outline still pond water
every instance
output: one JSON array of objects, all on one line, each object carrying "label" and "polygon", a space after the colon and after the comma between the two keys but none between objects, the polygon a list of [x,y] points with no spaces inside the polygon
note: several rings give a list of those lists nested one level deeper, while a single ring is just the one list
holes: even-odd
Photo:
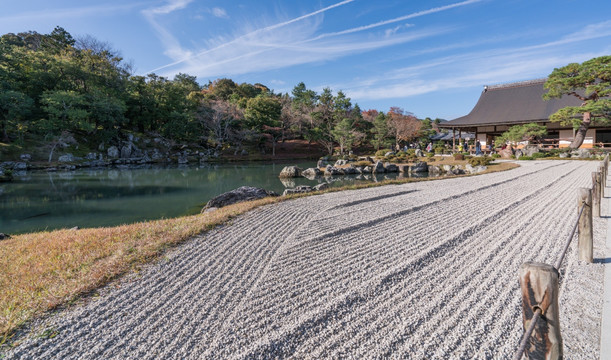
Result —
[{"label": "still pond water", "polygon": [[[12,183],[0,183],[0,232],[13,234],[78,226],[82,228],[89,227],[110,226],[147,220],[175,217],[198,213],[206,202],[215,196],[242,186],[255,186],[282,193],[286,187],[293,187],[297,185],[315,185],[326,180],[322,178],[315,180],[300,178],[282,182],[277,176],[286,164],[247,163],[249,164],[236,164],[162,167],[149,166],[141,168],[119,169],[82,169],[66,172],[32,171],[15,177]],[[373,178],[370,174],[367,179],[355,176],[336,177],[331,185],[336,186],[354,183],[396,178],[400,174],[382,174]],[[305,168],[316,166],[314,162],[289,164]]]}]

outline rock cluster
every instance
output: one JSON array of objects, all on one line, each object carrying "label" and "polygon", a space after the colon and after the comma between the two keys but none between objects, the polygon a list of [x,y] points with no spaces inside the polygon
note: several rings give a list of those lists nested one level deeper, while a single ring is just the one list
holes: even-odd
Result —
[{"label": "rock cluster", "polygon": [[320,191],[328,188],[330,186],[326,183],[322,183],[313,187],[312,186],[304,185],[297,186],[294,188],[289,189],[285,189],[282,195],[282,196],[291,195],[289,194],[307,193],[315,191]]}]

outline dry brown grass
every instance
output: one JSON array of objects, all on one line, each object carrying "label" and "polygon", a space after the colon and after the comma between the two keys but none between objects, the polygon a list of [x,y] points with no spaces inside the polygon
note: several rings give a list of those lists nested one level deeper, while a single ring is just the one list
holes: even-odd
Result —
[{"label": "dry brown grass", "polygon": [[[61,230],[18,235],[0,242],[0,345],[6,341],[16,329],[32,318],[60,305],[66,304],[80,296],[107,283],[130,270],[157,258],[164,250],[227,221],[232,218],[260,206],[289,199],[313,195],[318,193],[298,194],[286,197],[269,198],[231,205],[212,212],[191,216],[138,223],[113,227],[75,230]],[[408,178],[328,189],[329,192],[419,181],[432,180],[426,178],[418,179]],[[488,172],[507,170],[519,166],[511,163],[502,163],[490,166]]]},{"label": "dry brown grass", "polygon": [[259,206],[279,201],[279,198],[266,198],[260,200],[236,204],[208,213],[172,219],[168,219],[104,228],[93,228],[77,230],[62,230],[16,235],[9,239],[0,242],[0,345],[17,328],[36,315],[70,301],[79,295],[103,285],[134,267],[154,259],[166,249],[249,210]]}]

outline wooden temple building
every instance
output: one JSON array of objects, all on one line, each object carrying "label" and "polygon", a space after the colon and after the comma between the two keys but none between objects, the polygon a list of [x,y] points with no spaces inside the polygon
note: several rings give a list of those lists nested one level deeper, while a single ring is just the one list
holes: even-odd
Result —
[{"label": "wooden temple building", "polygon": [[[567,106],[579,106],[582,102],[574,96],[566,95],[558,99],[543,100],[542,96],[546,91],[543,86],[546,79],[533,80],[490,86],[484,86],[484,90],[475,106],[469,114],[437,125],[441,128],[449,129],[459,140],[461,132],[473,132],[484,148],[496,137],[508,130],[510,126],[531,123],[537,123],[547,127],[548,134],[543,142],[545,146],[566,147],[572,142],[575,132],[572,126],[562,126],[558,123],[550,122],[549,117],[558,110]],[[586,133],[586,137],[581,148],[590,148],[597,144],[611,144],[611,129],[608,125],[604,127],[592,125]]]}]

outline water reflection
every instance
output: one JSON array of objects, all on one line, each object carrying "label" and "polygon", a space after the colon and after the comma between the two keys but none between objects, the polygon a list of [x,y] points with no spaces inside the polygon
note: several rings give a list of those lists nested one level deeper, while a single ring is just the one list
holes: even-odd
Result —
[{"label": "water reflection", "polygon": [[[0,233],[18,233],[75,226],[84,227],[107,226],[197,213],[208,200],[217,195],[241,186],[255,186],[282,193],[285,188],[301,185],[316,185],[325,181],[334,186],[402,177],[404,174],[370,174],[343,176],[288,179],[279,179],[278,175],[285,164],[270,164],[253,163],[249,164],[210,165],[165,167],[143,166],[136,168],[88,169],[52,172],[29,172],[16,175],[14,182],[0,185]],[[309,163],[290,164],[305,168],[316,166]]]}]

